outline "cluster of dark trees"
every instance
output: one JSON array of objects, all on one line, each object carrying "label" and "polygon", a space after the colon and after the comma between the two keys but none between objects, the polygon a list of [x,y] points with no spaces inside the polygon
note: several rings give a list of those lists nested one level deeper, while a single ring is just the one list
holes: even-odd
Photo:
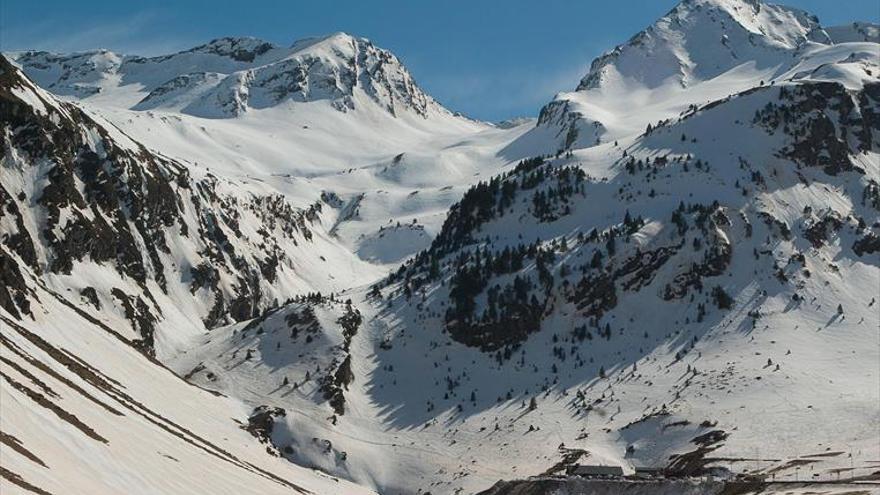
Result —
[{"label": "cluster of dark trees", "polygon": [[[521,161],[510,171],[495,177],[487,182],[480,182],[467,191],[459,202],[452,206],[442,229],[429,248],[416,255],[413,260],[388,277],[386,284],[402,281],[404,295],[409,297],[425,284],[439,279],[442,259],[464,247],[478,242],[475,234],[483,224],[502,216],[510,209],[518,192],[533,189],[553,179],[555,183],[535,193],[533,197],[534,215],[543,221],[549,221],[570,211],[567,203],[570,196],[578,192],[583,193],[584,172],[577,167],[552,167],[544,157],[539,156]],[[494,269],[499,273],[509,273],[520,269],[525,250],[531,251],[530,257],[534,257],[535,245],[529,248],[521,246],[513,249],[506,249],[493,256]],[[473,274],[467,273],[461,261],[453,262],[459,272],[456,276],[464,287],[477,284],[470,284]],[[375,297],[381,296],[380,287],[375,286],[370,294]],[[462,293],[470,293],[469,289],[462,289]],[[566,205],[558,212],[560,203]],[[486,287],[483,283],[480,292]]]},{"label": "cluster of dark trees", "polygon": [[460,201],[451,207],[450,212],[440,232],[428,250],[439,257],[475,242],[474,234],[481,225],[505,214],[513,204],[518,191],[525,191],[534,189],[552,180],[556,182],[536,193],[533,197],[534,215],[543,221],[558,218],[559,214],[551,216],[551,208],[560,203],[567,203],[569,197],[576,193],[583,194],[586,175],[578,166],[552,167],[544,157],[536,157],[521,161],[510,171],[495,177],[487,182],[480,182],[467,191]]},{"label": "cluster of dark trees", "polygon": [[[575,167],[561,167],[552,171],[557,183],[534,193],[532,201],[533,205],[533,214],[540,222],[551,222],[563,216],[570,214],[571,210],[568,204],[570,197],[577,193],[584,194],[584,182],[586,176],[582,169]],[[540,181],[547,180],[543,176]],[[545,169],[539,169],[536,174]]]},{"label": "cluster of dark trees", "polygon": [[704,205],[699,203],[695,203],[687,205],[682,201],[673,213],[671,219],[672,223],[676,225],[680,235],[684,235],[688,231],[689,227],[687,217],[692,215],[696,227],[705,234],[711,228],[722,225],[729,225],[730,221],[720,208],[720,203],[716,200],[709,205]]},{"label": "cluster of dark trees", "polygon": [[[512,249],[508,247],[498,253],[493,253],[487,249],[462,252],[453,262],[453,271],[449,281],[450,297],[445,319],[451,336],[457,340],[489,350],[494,350],[519,341],[528,334],[539,329],[541,316],[545,308],[546,298],[540,300],[534,292],[535,283],[530,276],[518,274],[509,282],[488,287],[491,280],[499,276],[520,271],[528,259],[537,260],[539,277],[547,287],[546,277],[550,277],[549,287],[553,286],[546,260],[554,255],[535,244],[521,245]],[[476,299],[486,290],[486,307],[478,315]]]}]

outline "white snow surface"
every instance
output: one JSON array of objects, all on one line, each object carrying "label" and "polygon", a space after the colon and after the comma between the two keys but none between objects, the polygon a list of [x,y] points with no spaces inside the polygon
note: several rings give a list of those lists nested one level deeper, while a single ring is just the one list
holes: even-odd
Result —
[{"label": "white snow surface", "polygon": [[[18,320],[1,308],[3,373],[0,426],[40,462],[2,443],[3,467],[49,493],[292,493],[285,481],[314,493],[475,493],[500,480],[539,475],[561,460],[565,449],[584,449],[584,462],[634,467],[667,465],[671,455],[692,452],[697,436],[721,429],[728,437],[710,455],[731,471],[772,473],[778,479],[867,475],[880,469],[880,264],[880,252],[855,257],[851,246],[868,229],[877,230],[880,214],[862,200],[866,186],[880,181],[878,146],[848,156],[862,171],[829,176],[819,168],[803,168],[779,153],[789,142],[753,123],[755,112],[779,101],[779,88],[826,82],[857,92],[880,81],[880,46],[873,23],[824,28],[806,12],[753,0],[685,0],[653,25],[595,61],[575,91],[558,94],[537,120],[488,125],[451,112],[420,90],[398,58],[364,39],[339,33],[282,47],[253,38],[223,38],[180,53],[149,58],[99,51],[70,55],[29,51],[9,56],[38,87],[14,89],[15,95],[44,116],[66,111],[56,98],[79,106],[127,150],[143,146],[185,168],[196,179],[216,177],[221,195],[242,201],[276,194],[301,212],[318,202],[323,207],[310,227],[315,238],[282,245],[290,265],[262,289],[283,303],[255,320],[204,328],[212,294],[189,290],[183,268],[202,260],[197,240],[171,235],[168,293],[157,290],[156,362],[127,345],[137,334],[107,293],[115,286],[137,295],[144,290],[109,265],[81,260],[71,275],[25,272],[35,315]],[[677,243],[669,215],[680,204],[720,202],[731,224],[708,237],[734,246],[729,269],[705,283],[724,287],[735,301],[727,312],[698,299],[663,300],[664,285],[704,257],[692,239],[639,291],[619,291],[618,304],[601,317],[614,336],[575,343],[572,330],[590,320],[558,289],[543,321],[507,361],[454,340],[444,328],[452,266],[408,300],[399,282],[383,287],[378,301],[370,288],[433,242],[452,207],[472,185],[508,171],[521,159],[559,150],[549,167],[575,166],[587,175],[583,195],[572,200],[569,214],[547,223],[532,215],[531,197],[518,197],[510,212],[479,227],[480,245],[496,251],[538,238],[546,245],[567,240],[550,268],[560,282],[562,267],[587,264],[595,249],[578,244],[578,235],[619,225],[626,211],[646,222],[629,240],[619,239],[619,259]],[[50,163],[32,164],[22,150],[4,148],[3,187],[37,199]],[[345,414],[336,414],[321,391],[321,379],[349,358],[353,380],[344,388]],[[283,407],[266,446],[242,428],[255,407]],[[842,220],[843,228],[819,248],[808,244],[801,233],[828,214]],[[262,218],[245,211],[236,248],[250,257],[256,250]],[[91,427],[105,442],[92,438],[11,384],[23,384]],[[95,385],[26,335],[33,334],[105,379],[112,389]],[[670,159],[657,174],[627,174],[623,153],[638,160]],[[346,336],[338,319],[349,311],[347,298],[363,319],[355,335]],[[793,240],[778,239],[778,228],[758,220],[764,214],[784,222],[795,234]],[[308,308],[316,314],[312,331],[289,322]],[[318,291],[335,299],[284,304],[285,299]],[[98,287],[101,311],[78,296],[85,287]],[[42,221],[23,207],[27,227],[36,239]],[[30,493],[2,478],[0,493]],[[0,238],[19,228],[0,215]],[[766,183],[756,186],[745,177],[758,170]],[[49,248],[37,244],[37,257],[45,265]],[[236,281],[223,275],[221,290],[231,291]],[[694,318],[700,303],[710,306],[703,320]],[[485,292],[477,298],[478,311],[488,307]],[[568,358],[559,362],[552,350],[559,345]],[[779,282],[778,269],[795,282]],[[695,158],[712,168],[694,169]],[[492,281],[508,284],[513,273]],[[531,261],[521,273],[536,273]]]}]

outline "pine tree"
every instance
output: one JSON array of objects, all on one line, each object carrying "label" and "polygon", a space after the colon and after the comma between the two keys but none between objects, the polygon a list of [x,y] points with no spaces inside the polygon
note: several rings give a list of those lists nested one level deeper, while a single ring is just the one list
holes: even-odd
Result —
[{"label": "pine tree", "polygon": [[369,294],[372,298],[376,299],[380,299],[382,295],[379,287],[378,284],[372,286]]}]

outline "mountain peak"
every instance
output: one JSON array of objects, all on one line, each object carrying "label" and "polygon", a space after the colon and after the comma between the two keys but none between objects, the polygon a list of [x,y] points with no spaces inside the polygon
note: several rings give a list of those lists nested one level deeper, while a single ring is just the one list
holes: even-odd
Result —
[{"label": "mountain peak", "polygon": [[252,62],[259,56],[277,47],[277,46],[269,42],[253,37],[246,36],[244,37],[225,37],[214,39],[207,43],[193,48],[182,53],[190,53],[195,52],[208,53],[228,57],[240,62]]},{"label": "mountain peak", "polygon": [[281,48],[256,38],[221,38],[183,53],[211,53],[234,59],[235,63],[229,64],[227,60],[200,60],[177,63],[168,61],[176,56],[154,58],[169,70],[150,69],[150,78],[158,70],[164,74],[163,79],[150,87],[150,93],[135,105],[136,109],[144,110],[164,106],[179,107],[183,112],[206,117],[235,117],[251,109],[267,108],[286,102],[312,102],[322,100],[328,102],[336,109],[343,112],[355,109],[359,104],[371,101],[393,115],[405,109],[423,117],[435,111],[446,112],[418,87],[407,70],[395,55],[374,45],[368,40],[343,32],[336,32],[328,35],[303,39],[295,42],[288,48]]},{"label": "mountain peak", "polygon": [[301,39],[286,48],[251,36],[221,37],[180,52],[155,57],[119,56],[110,52],[95,51],[82,54],[59,55],[42,52],[25,52],[14,57],[26,74],[42,86],[57,94],[86,98],[105,91],[113,91],[117,85],[139,84],[143,89],[135,100],[131,92],[123,92],[119,105],[137,110],[149,110],[163,107],[205,117],[235,117],[250,109],[266,108],[286,101],[299,102],[328,101],[337,110],[344,112],[371,101],[392,115],[407,110],[425,118],[430,113],[449,113],[419,88],[406,68],[394,54],[375,45],[367,39],[341,31],[322,36]]},{"label": "mountain peak", "polygon": [[[667,16],[678,16],[679,19],[694,12],[707,11],[718,13],[723,13],[740,26],[758,35],[771,36],[775,33],[779,34],[781,28],[784,32],[786,27],[794,28],[795,35],[793,39],[784,36],[775,38],[778,42],[789,43],[794,42],[793,47],[802,42],[804,38],[799,27],[806,26],[813,29],[818,26],[819,22],[818,18],[804,11],[790,7],[766,3],[762,0],[682,0]],[[791,26],[770,27],[766,24],[775,24],[776,20],[787,21],[795,21]]]},{"label": "mountain peak", "polygon": [[808,35],[819,27],[818,18],[800,10],[764,3],[760,0],[684,0],[667,14],[623,44],[593,61],[591,69],[578,86],[577,91],[600,87],[610,80],[621,80],[633,82],[652,88],[662,85],[672,78],[685,87],[702,80],[710,79],[746,61],[753,61],[759,66],[777,62],[781,52],[795,49],[808,39]]},{"label": "mountain peak", "polygon": [[309,37],[297,40],[291,45],[291,49],[296,50],[301,50],[313,45],[324,44],[338,45],[341,44],[350,44],[354,42],[358,39],[363,39],[342,31],[338,31],[327,35]]},{"label": "mountain peak", "polygon": [[86,97],[99,93],[101,82],[106,75],[116,72],[124,60],[123,56],[105,49],[94,50],[67,54],[61,54],[44,51],[28,51],[11,54],[11,58],[36,84],[57,94],[71,95],[79,97]]},{"label": "mountain peak", "polygon": [[682,0],[674,9],[679,9],[703,6],[708,6],[725,9],[739,10],[740,8],[747,7],[752,9],[757,12],[765,3],[761,0]]}]

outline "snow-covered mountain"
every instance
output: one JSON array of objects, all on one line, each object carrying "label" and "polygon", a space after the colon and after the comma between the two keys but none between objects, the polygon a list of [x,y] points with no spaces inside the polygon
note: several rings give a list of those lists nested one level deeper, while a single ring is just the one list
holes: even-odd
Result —
[{"label": "snow-covered mountain", "polygon": [[527,136],[529,142],[536,140],[548,141],[555,147],[547,150],[581,148],[609,141],[644,130],[646,126],[700,105],[764,84],[801,78],[806,74],[830,66],[855,69],[849,84],[855,84],[866,75],[863,71],[876,62],[876,25],[860,23],[823,29],[815,17],[799,10],[757,1],[729,0],[688,0],[680,3],[667,14],[645,30],[595,60],[575,91],[560,94],[541,110],[535,137]]},{"label": "snow-covered mountain", "polygon": [[[864,23],[828,28],[808,13],[754,0],[686,0],[644,31],[595,61],[574,92],[560,94],[534,119],[487,125],[448,111],[419,89],[396,56],[363,39],[339,33],[283,47],[252,38],[223,38],[179,53],[149,58],[99,51],[70,55],[25,51],[0,60],[0,119],[3,135],[0,198],[0,315],[2,319],[3,491],[174,493],[271,493],[302,489],[316,493],[475,493],[503,480],[557,474],[575,462],[661,467],[675,474],[738,472],[782,480],[877,477],[880,388],[880,46],[875,25]],[[783,493],[812,487],[758,485],[745,493]],[[541,493],[559,488],[526,481],[523,489]],[[517,485],[499,484],[493,493],[514,493]]]},{"label": "snow-covered mountain", "polygon": [[16,60],[39,85],[58,94],[86,98],[104,93],[124,93],[128,98],[124,103],[131,104],[133,95],[142,96],[131,108],[140,110],[166,108],[197,116],[221,118],[238,116],[250,109],[274,106],[289,100],[301,102],[328,100],[339,112],[354,108],[356,91],[368,96],[375,104],[392,114],[407,111],[425,117],[437,113],[448,113],[416,85],[411,75],[393,54],[375,46],[368,40],[343,33],[336,33],[326,37],[298,41],[286,49],[255,38],[221,38],[179,53],[157,57],[122,56],[105,50],[71,55],[61,55],[44,52],[24,52],[16,55]]},{"label": "snow-covered mountain", "polygon": [[[214,493],[229,492],[291,493],[369,492],[334,478],[276,460],[251,439],[250,411],[243,403],[190,385],[155,360],[158,351],[204,327],[231,319],[250,318],[277,290],[291,291],[289,250],[313,242],[310,223],[315,212],[294,210],[280,197],[254,195],[216,178],[193,179],[182,165],[153,154],[111,125],[94,120],[75,105],[61,102],[29,81],[4,58],[0,57],[0,115],[3,137],[0,191],[2,242],[0,246],[0,342],[2,346],[2,493]],[[156,333],[157,321],[166,320],[178,333]]]},{"label": "snow-covered mountain", "polygon": [[[130,328],[150,354],[176,348],[193,334],[229,321],[248,319],[300,291],[334,288],[332,279],[349,273],[352,255],[322,230],[318,217],[326,206],[317,198],[306,207],[297,207],[282,195],[207,173],[197,178],[182,164],[153,153],[109,123],[96,120],[76,106],[59,101],[30,82],[4,60],[3,65],[4,122],[6,126],[3,184],[4,221],[10,252],[31,274],[42,277],[59,291],[76,291],[76,300],[89,303],[91,310],[116,329]],[[15,316],[29,313],[27,301],[6,308]],[[171,332],[153,335],[157,324],[175,329]]]},{"label": "snow-covered mountain", "polygon": [[877,338],[878,234],[878,82],[869,80],[861,90],[847,90],[843,84],[804,82],[760,88],[704,107],[627,142],[577,150],[563,156],[522,161],[510,171],[472,189],[455,205],[431,247],[373,289],[345,294],[359,310],[354,331],[342,323],[349,310],[341,300],[305,299],[254,322],[218,330],[171,365],[199,384],[294,414],[274,416],[272,443],[292,461],[315,465],[389,492],[417,488],[445,493],[489,486],[495,479],[552,472],[577,459],[628,466],[665,466],[680,474],[700,472],[707,465],[791,479],[804,463],[825,480],[853,464],[859,476],[873,472],[878,412]]},{"label": "snow-covered mountain", "polygon": [[647,29],[593,62],[589,73],[581,81],[577,90],[592,89],[631,81],[652,89],[672,81],[684,87],[716,77],[727,71],[744,63],[750,63],[758,67],[778,64],[781,58],[798,48],[812,32],[820,29],[818,19],[802,11],[756,1],[728,0],[691,0],[681,2],[670,12]]},{"label": "snow-covered mountain", "polygon": [[[335,238],[366,261],[394,264],[430,243],[430,236],[438,230],[448,208],[480,175],[496,173],[509,160],[495,152],[529,128],[498,128],[449,112],[423,93],[395,56],[365,40],[340,34],[297,42],[290,48],[271,47],[255,40],[221,40],[176,54],[152,58],[112,56],[121,64],[84,64],[89,67],[115,67],[87,77],[98,91],[86,91],[80,99],[65,87],[57,91],[152,149],[186,164],[197,176],[208,173],[247,182],[260,189],[281,194],[298,207],[307,208],[323,196],[335,198],[321,219]],[[19,53],[14,58],[23,71],[44,87],[56,88],[61,74],[90,71],[77,68],[96,54],[71,56]],[[229,101],[245,102],[237,116],[222,110]],[[250,55],[229,55],[248,46]],[[335,289],[349,287],[340,283],[330,284]],[[45,63],[45,59],[72,61]],[[378,274],[367,270],[369,278]]]}]

